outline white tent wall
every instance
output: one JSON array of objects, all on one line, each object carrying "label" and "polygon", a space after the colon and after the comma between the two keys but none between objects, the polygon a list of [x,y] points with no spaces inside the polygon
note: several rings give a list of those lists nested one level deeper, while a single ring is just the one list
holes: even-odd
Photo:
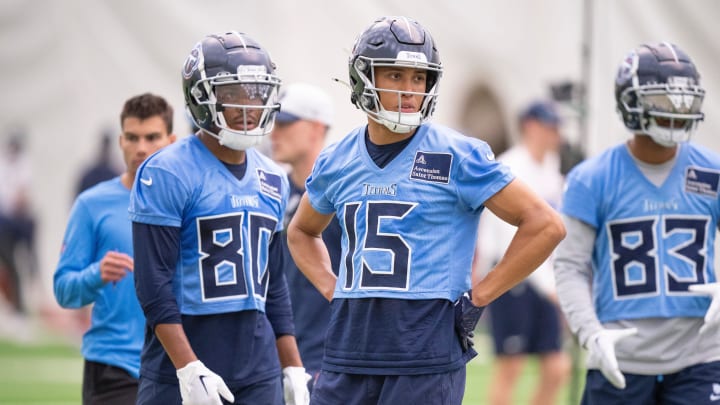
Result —
[{"label": "white tent wall", "polygon": [[594,6],[592,72],[590,84],[588,152],[595,153],[607,146],[621,141],[628,136],[616,114],[613,93],[613,79],[620,61],[633,46],[648,42],[667,41],[677,44],[691,56],[701,74],[701,83],[707,92],[703,107],[706,118],[692,140],[720,152],[720,72],[717,68],[720,57],[720,5],[717,1],[644,0],[616,1],[596,0]]},{"label": "white tent wall", "polygon": [[[591,155],[627,136],[614,111],[613,82],[616,67],[627,50],[645,41],[671,40],[686,50],[699,66],[708,95],[705,102],[706,119],[695,141],[720,150],[720,144],[712,135],[720,132],[720,72],[714,67],[720,59],[720,7],[716,0],[616,0],[598,1],[565,0],[451,1],[419,0],[410,3],[397,0],[333,1],[314,0],[300,1],[270,0],[262,1],[112,0],[4,0],[0,5],[0,89],[0,132],[18,124],[26,127],[34,174],[32,197],[38,220],[38,253],[44,287],[49,292],[51,280],[80,169],[94,159],[101,129],[110,124],[119,132],[118,114],[126,97],[149,91],[165,96],[175,107],[175,132],[187,136],[179,71],[188,52],[199,39],[211,32],[237,30],[250,34],[269,50],[285,83],[304,81],[324,87],[337,103],[337,118],[328,141],[333,141],[364,121],[364,116],[349,103],[349,90],[330,78],[347,79],[347,58],[356,35],[379,15],[408,15],[418,20],[434,34],[445,69],[435,121],[459,128],[464,105],[470,88],[483,83],[497,94],[502,121],[513,135],[516,113],[530,99],[549,95],[548,85],[563,80],[580,81],[582,72],[583,6],[592,3],[592,32],[588,103],[587,152]],[[576,129],[570,138],[579,138]]]}]

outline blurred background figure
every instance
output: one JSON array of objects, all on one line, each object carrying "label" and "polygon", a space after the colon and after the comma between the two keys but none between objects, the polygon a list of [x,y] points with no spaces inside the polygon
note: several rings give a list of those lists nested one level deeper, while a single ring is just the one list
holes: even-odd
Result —
[{"label": "blurred background figure", "polygon": [[[301,197],[305,190],[305,182],[312,170],[315,161],[325,144],[326,138],[334,117],[334,108],[330,96],[318,87],[304,83],[295,83],[283,87],[280,96],[280,112],[276,115],[275,125],[270,137],[273,159],[289,166],[290,197],[285,214],[285,229],[294,215]],[[287,242],[287,233],[283,230],[282,237],[283,251],[285,255],[284,267],[291,299],[296,331],[296,339],[303,363],[308,373],[313,377],[309,384],[310,390],[319,373],[323,355],[324,341],[330,317],[330,303],[325,299],[296,266],[288,249]],[[336,218],[334,218],[322,234],[330,255],[332,269],[337,274],[340,260],[342,231]]]},{"label": "blurred background figure", "polygon": [[0,277],[3,295],[17,314],[26,314],[27,304],[24,293],[28,291],[26,285],[32,281],[36,273],[36,266],[34,246],[35,220],[32,208],[30,190],[32,177],[31,168],[25,149],[26,135],[24,128],[14,128],[8,133],[0,161],[0,219]]},{"label": "blurred background figure", "polygon": [[471,86],[459,108],[459,126],[462,133],[485,141],[496,155],[500,155],[510,147],[511,142],[505,121],[505,113],[502,101],[498,96],[497,92],[489,83],[481,82]]},{"label": "blurred background figure", "polygon": [[116,165],[112,155],[115,137],[112,129],[106,128],[101,132],[99,145],[95,161],[83,170],[80,176],[76,192],[76,195],[100,182],[108,180],[119,175],[120,171]]},{"label": "blurred background figure", "polygon": [[[552,256],[524,281],[489,305],[490,325],[495,355],[491,383],[489,387],[489,403],[493,405],[513,404],[514,389],[529,356],[538,355],[540,377],[531,403],[540,405],[556,403],[557,395],[569,376],[570,366],[569,356],[562,350],[563,322],[558,308],[551,262]],[[498,156],[498,160],[509,166],[518,179],[526,183],[552,206],[557,209],[562,197],[563,177],[560,170],[560,146],[564,143],[560,134],[561,121],[556,105],[549,101],[540,100],[530,103],[519,115],[520,142]],[[502,221],[489,211],[485,211],[481,217],[478,250],[478,273],[487,273],[503,255],[515,232],[516,228]]]},{"label": "blurred background figure", "polygon": [[[126,167],[123,173],[107,181],[102,181],[83,192],[75,199],[63,238],[62,248],[53,279],[53,288],[57,302],[62,308],[81,309],[84,315],[92,307],[92,322],[84,333],[81,352],[84,358],[82,404],[122,405],[135,403],[137,395],[141,351],[145,332],[145,318],[136,296],[133,272],[134,266],[131,223],[128,213],[130,191],[138,168],[149,155],[175,141],[176,137],[173,133],[173,109],[164,98],[150,93],[145,93],[127,99],[120,114],[120,135],[111,137],[108,133],[107,146],[119,145]],[[105,153],[109,158],[109,148]]]}]

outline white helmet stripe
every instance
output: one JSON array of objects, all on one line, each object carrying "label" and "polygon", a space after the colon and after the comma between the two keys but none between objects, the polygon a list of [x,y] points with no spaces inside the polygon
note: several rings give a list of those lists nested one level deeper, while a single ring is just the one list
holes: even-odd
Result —
[{"label": "white helmet stripe", "polygon": [[414,30],[411,29],[411,25],[409,20],[405,17],[402,17],[402,19],[406,27],[406,29],[410,35],[413,40],[417,40],[418,39],[414,38]]},{"label": "white helmet stripe", "polygon": [[232,31],[229,33],[238,37],[238,38],[242,43],[244,48],[247,50],[247,45],[245,40],[243,36],[241,35],[236,31]]},{"label": "white helmet stripe", "polygon": [[633,52],[632,57],[631,78],[632,76],[632,87],[636,89],[639,88],[639,79],[637,74],[639,63],[639,56],[637,53]]},{"label": "white helmet stripe", "polygon": [[679,63],[679,59],[677,54],[673,45],[668,42],[662,42],[665,46],[669,48],[671,52],[672,53],[676,63]]}]

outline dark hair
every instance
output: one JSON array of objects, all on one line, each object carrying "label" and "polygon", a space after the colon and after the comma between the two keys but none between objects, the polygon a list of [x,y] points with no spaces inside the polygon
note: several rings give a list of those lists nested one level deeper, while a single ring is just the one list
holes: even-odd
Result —
[{"label": "dark hair", "polygon": [[160,116],[165,123],[168,134],[172,133],[173,125],[173,109],[164,98],[150,93],[145,93],[134,97],[127,100],[124,105],[120,117],[121,128],[125,118],[130,117],[135,117],[141,120],[144,120],[154,116]]}]

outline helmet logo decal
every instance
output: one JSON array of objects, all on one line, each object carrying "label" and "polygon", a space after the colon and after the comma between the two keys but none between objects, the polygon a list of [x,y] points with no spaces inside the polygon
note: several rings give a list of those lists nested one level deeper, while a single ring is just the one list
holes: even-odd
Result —
[{"label": "helmet logo decal", "polygon": [[425,54],[420,52],[400,51],[397,55],[396,59],[400,61],[419,62],[424,63],[422,64],[427,64],[427,58]]},{"label": "helmet logo decal", "polygon": [[183,66],[183,70],[182,74],[185,79],[189,79],[197,69],[200,60],[200,56],[202,44],[198,43],[191,51],[186,60]]},{"label": "helmet logo decal", "polygon": [[240,79],[244,77],[254,78],[257,75],[265,75],[267,72],[266,66],[262,65],[239,65],[237,68],[237,74]]},{"label": "helmet logo decal", "polygon": [[669,76],[667,81],[670,86],[675,87],[688,87],[694,85],[694,79],[690,77],[680,76],[671,76],[670,78]]},{"label": "helmet logo decal", "polygon": [[636,73],[637,67],[637,55],[634,50],[624,58],[618,71],[617,79],[620,81],[624,81],[629,79]]}]

